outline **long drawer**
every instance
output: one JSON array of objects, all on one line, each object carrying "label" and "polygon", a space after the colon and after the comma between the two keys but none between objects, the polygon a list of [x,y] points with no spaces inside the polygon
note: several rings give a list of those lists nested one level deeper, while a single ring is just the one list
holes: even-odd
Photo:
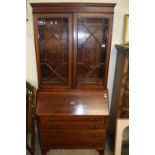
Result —
[{"label": "long drawer", "polygon": [[40,129],[43,130],[98,130],[105,129],[107,125],[107,121],[108,121],[107,117],[102,117],[92,116],[94,117],[87,116],[79,117],[81,116],[75,117],[57,117],[44,117],[46,116],[42,117],[41,116],[40,120],[38,124]]},{"label": "long drawer", "polygon": [[55,141],[55,140],[59,141],[63,141],[64,139],[64,141],[68,140],[75,141],[75,140],[82,141],[91,141],[96,140],[103,141],[105,139],[106,135],[106,131],[104,130],[93,130],[95,131],[91,130],[71,130],[73,131],[69,130],[59,131],[58,130],[50,132],[47,130],[41,130],[40,133],[41,133],[40,136],[41,140],[51,140]]},{"label": "long drawer", "polygon": [[43,141],[42,140],[41,145],[43,148],[47,148],[60,149],[58,148],[65,149],[89,149],[87,148],[92,149],[104,149],[105,143],[105,141],[99,142],[78,142],[74,141],[73,143],[73,141],[69,142],[67,140],[64,144],[64,142],[59,142],[47,141]]},{"label": "long drawer", "polygon": [[65,123],[55,122],[57,123],[47,124],[40,124],[39,127],[41,130],[50,130],[48,131],[57,130],[99,130],[103,129],[103,131],[106,127],[106,125],[105,124],[97,123],[94,124],[90,123]]},{"label": "long drawer", "polygon": [[98,122],[103,123],[107,123],[107,121],[108,117],[104,116],[41,116],[40,119],[40,123],[48,123],[53,122],[51,123],[56,122],[66,122],[64,123],[69,122],[81,122],[82,124],[82,122],[86,123],[84,122],[91,123],[96,123]]}]

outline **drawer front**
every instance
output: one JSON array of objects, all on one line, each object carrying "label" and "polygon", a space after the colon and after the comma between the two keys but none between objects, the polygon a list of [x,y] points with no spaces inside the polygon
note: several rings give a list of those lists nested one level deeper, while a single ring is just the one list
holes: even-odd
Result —
[{"label": "drawer front", "polygon": [[47,148],[60,149],[104,149],[105,143],[104,141],[100,142],[74,142],[76,141],[72,142],[74,141],[67,142],[67,140],[64,144],[64,142],[58,142],[46,141],[42,141],[41,145],[43,148]]},{"label": "drawer front", "polygon": [[39,125],[40,130],[48,130],[52,132],[52,130],[99,130],[103,129],[103,130],[105,129],[107,125],[105,124],[93,123],[95,124],[89,123],[79,123],[81,122],[77,123],[71,123],[65,122],[67,123],[63,122],[65,123],[55,122],[57,123],[42,124]]},{"label": "drawer front", "polygon": [[106,135],[106,131],[104,130],[93,130],[95,131],[84,130],[66,131],[56,131],[58,130],[50,132],[47,130],[42,130],[40,135],[40,139],[44,141],[45,140],[62,141],[70,140],[73,141],[77,140],[80,141],[91,141],[98,140],[103,141],[105,139]]},{"label": "drawer front", "polygon": [[104,116],[50,116],[52,117],[48,116],[41,116],[40,121],[40,123],[52,123],[59,122],[64,123],[62,122],[74,123],[72,122],[77,123],[75,122],[79,123],[78,122],[84,123],[88,122],[86,123],[105,123],[103,124],[107,123],[107,121],[108,117]]},{"label": "drawer front", "polygon": [[56,116],[41,116],[38,122],[38,126],[40,138],[41,146],[44,148],[73,149],[83,148],[84,149],[103,149],[105,144],[106,134],[106,130],[108,121],[108,117],[106,116]]},{"label": "drawer front", "polygon": [[90,117],[92,116],[80,116],[74,117],[70,116],[66,117],[47,117],[43,116],[45,117],[41,117],[39,122],[38,124],[40,129],[43,130],[80,130],[78,129],[87,130],[95,130],[106,129],[107,125],[108,118],[106,117],[96,116]]}]

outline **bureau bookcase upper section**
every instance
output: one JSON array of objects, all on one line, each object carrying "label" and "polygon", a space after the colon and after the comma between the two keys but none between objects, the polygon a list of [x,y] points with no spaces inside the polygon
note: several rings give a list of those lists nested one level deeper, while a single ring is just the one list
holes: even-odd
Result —
[{"label": "bureau bookcase upper section", "polygon": [[113,13],[115,4],[75,3],[31,3],[33,9],[34,29],[35,43],[37,62],[37,67],[39,84],[39,88],[48,89],[56,89],[60,88],[61,89],[65,88],[72,89],[107,89],[107,80],[109,63],[112,31]]}]

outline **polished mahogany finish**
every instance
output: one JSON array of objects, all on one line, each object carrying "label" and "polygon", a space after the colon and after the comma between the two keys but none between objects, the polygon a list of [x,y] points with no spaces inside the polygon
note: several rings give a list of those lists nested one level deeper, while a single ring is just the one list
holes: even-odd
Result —
[{"label": "polished mahogany finish", "polygon": [[[51,4],[38,4],[34,3],[36,4],[32,4],[33,8],[35,42],[37,62],[38,78],[39,84],[39,88],[47,88],[51,91],[56,88],[61,88],[68,89],[72,88],[83,89],[107,89],[107,84],[108,70],[109,66],[110,50],[112,31],[113,16],[114,4],[99,4],[89,3],[88,6],[83,3],[79,3],[75,4],[69,3],[61,4],[57,3]],[[62,14],[62,10],[64,11]]]},{"label": "polished mahogany finish", "polygon": [[112,13],[114,12],[114,8],[116,4],[112,3],[98,3],[100,4],[96,3],[31,3],[31,5],[33,8],[33,13],[48,13],[61,12],[65,13],[63,12],[70,12],[74,13],[79,12],[91,12],[89,13],[95,12],[108,13]]},{"label": "polished mahogany finish", "polygon": [[107,84],[108,73],[110,53],[112,32],[113,16],[114,8],[115,4],[79,3],[33,3],[32,6],[33,10],[35,43],[37,62],[38,79],[39,83],[39,89],[37,93],[37,107],[36,109],[37,123],[39,134],[42,153],[44,155],[50,148],[67,149],[89,149],[89,148],[98,150],[100,154],[103,154],[106,139],[109,111],[109,107]]},{"label": "polished mahogany finish", "polygon": [[106,134],[106,130],[108,122],[109,109],[108,104],[108,95],[107,91],[87,92],[89,91],[83,92],[76,91],[70,92],[69,91],[63,92],[41,92],[39,91],[37,95],[37,102],[38,104],[36,112],[37,115],[38,127],[40,135],[40,140],[42,148],[60,148],[67,149],[65,148],[76,149],[81,148],[85,149],[92,148],[100,150],[104,149]]},{"label": "polished mahogany finish", "polygon": [[81,115],[96,115],[107,116],[109,113],[108,104],[108,96],[107,91],[103,91],[105,92],[81,92],[83,93],[77,92],[38,92],[37,97],[37,104],[38,102],[37,111],[37,115]]}]

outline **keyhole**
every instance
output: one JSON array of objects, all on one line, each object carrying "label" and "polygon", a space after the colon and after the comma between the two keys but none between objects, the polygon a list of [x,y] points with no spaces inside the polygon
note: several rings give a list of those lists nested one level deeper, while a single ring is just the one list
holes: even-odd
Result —
[{"label": "keyhole", "polygon": [[75,105],[77,103],[75,101],[71,101],[70,103],[71,105]]}]

